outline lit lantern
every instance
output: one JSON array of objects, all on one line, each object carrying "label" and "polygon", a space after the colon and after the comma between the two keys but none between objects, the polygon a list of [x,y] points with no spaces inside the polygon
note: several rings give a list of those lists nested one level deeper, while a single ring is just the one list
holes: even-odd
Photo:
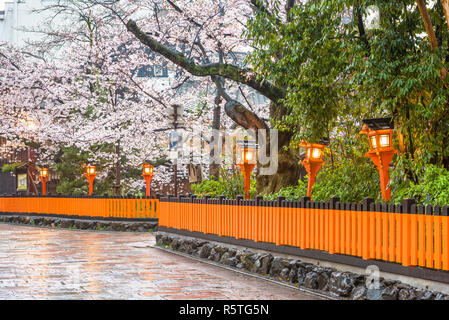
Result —
[{"label": "lit lantern", "polygon": [[363,119],[364,125],[361,133],[368,134],[370,150],[365,156],[370,157],[377,167],[379,172],[382,197],[384,201],[391,200],[391,190],[389,187],[389,165],[391,162],[394,154],[398,151],[392,147],[392,129],[393,127],[391,118],[377,118],[375,119]]},{"label": "lit lantern", "polygon": [[39,170],[39,177],[42,183],[42,195],[46,195],[46,184],[48,177],[48,170],[47,168],[43,168]]},{"label": "lit lantern", "polygon": [[362,133],[366,133],[368,135],[370,143],[370,149],[372,150],[380,148],[387,148],[391,147],[392,143],[392,129],[374,130],[370,130],[368,126],[363,129],[368,131],[362,131]]},{"label": "lit lantern", "polygon": [[42,169],[40,169],[40,176],[43,177],[48,178],[48,169],[44,168]]},{"label": "lit lantern", "polygon": [[250,179],[251,173],[255,166],[257,162],[257,144],[253,141],[243,140],[245,141],[239,141],[237,142],[240,148],[239,157],[237,163],[240,167],[242,171],[244,178],[244,187],[245,199],[250,199]]},{"label": "lit lantern", "polygon": [[327,143],[328,142],[323,140],[318,144],[312,144],[304,142],[301,143],[300,146],[305,148],[305,157],[301,164],[305,167],[308,174],[308,186],[307,195],[311,198],[311,193],[312,187],[315,182],[317,174],[321,167],[325,163],[323,160],[324,148]]},{"label": "lit lantern", "polygon": [[85,168],[86,166],[86,171],[85,176],[88,180],[89,184],[89,195],[91,196],[93,192],[93,182],[96,176],[96,167],[94,166],[90,166],[84,165]]},{"label": "lit lantern", "polygon": [[154,174],[153,172],[154,166],[146,162],[143,165],[143,171],[142,176],[144,177],[146,184],[146,195],[147,197],[150,196],[150,184]]}]

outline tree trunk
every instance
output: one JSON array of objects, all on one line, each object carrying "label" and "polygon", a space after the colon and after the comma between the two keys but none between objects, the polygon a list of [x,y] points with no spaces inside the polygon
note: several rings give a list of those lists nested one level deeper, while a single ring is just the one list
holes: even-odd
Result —
[{"label": "tree trunk", "polygon": [[120,138],[117,142],[116,147],[116,154],[118,158],[118,159],[115,166],[115,174],[116,178],[115,185],[115,194],[116,196],[120,196],[121,194],[121,162],[120,143]]},{"label": "tree trunk", "polygon": [[445,16],[448,27],[449,29],[449,0],[441,0],[441,2]]},{"label": "tree trunk", "polygon": [[[212,130],[219,130],[220,128],[221,105],[220,107],[221,100],[219,95],[217,95],[215,99],[215,106],[213,112]],[[220,173],[220,164],[211,162],[210,164],[209,171],[210,175],[215,177],[218,181]],[[214,145],[220,142],[219,141],[215,141],[215,138],[212,134],[210,144]],[[213,150],[217,148],[211,148],[211,156],[213,156]]]},{"label": "tree trunk", "polygon": [[[432,51],[438,48],[438,43],[437,39],[427,8],[426,8],[424,0],[416,0],[419,9],[429,40],[431,48]],[[443,80],[445,80],[447,76],[447,70],[443,67],[440,72],[441,78]],[[447,7],[447,6],[444,2],[443,4],[443,8]]]},{"label": "tree trunk", "polygon": [[426,30],[426,32],[428,36],[432,50],[435,50],[438,46],[437,40],[436,37],[428,11],[423,0],[416,0],[417,4]]},{"label": "tree trunk", "polygon": [[[279,144],[278,167],[277,172],[273,175],[257,175],[256,192],[259,194],[267,194],[274,193],[280,190],[281,188],[293,185],[297,185],[301,175],[301,171],[305,171],[299,164],[299,159],[298,155],[292,153],[290,149],[284,150],[283,147],[288,145],[290,140],[290,135],[285,133],[279,133]],[[286,143],[281,144],[282,139]]]},{"label": "tree trunk", "polygon": [[[281,132],[278,132],[278,165],[277,172],[273,175],[257,175],[256,192],[259,194],[269,194],[278,192],[281,188],[293,185],[297,185],[301,176],[304,176],[305,168],[299,164],[299,154],[295,152],[290,148],[288,148],[292,137],[292,133],[288,131]],[[270,117],[275,120],[281,120],[287,111],[284,107],[274,103],[271,103],[270,110]]]}]

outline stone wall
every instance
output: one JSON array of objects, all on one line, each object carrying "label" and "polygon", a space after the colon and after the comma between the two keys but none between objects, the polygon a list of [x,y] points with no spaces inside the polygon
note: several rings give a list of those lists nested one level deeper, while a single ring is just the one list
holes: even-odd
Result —
[{"label": "stone wall", "polygon": [[42,217],[18,215],[0,215],[0,222],[6,223],[23,224],[59,228],[63,228],[85,230],[110,231],[148,232],[155,231],[157,230],[157,221],[134,222],[122,221],[96,220],[90,220],[76,219],[52,217]]},{"label": "stone wall", "polygon": [[215,243],[199,239],[186,237],[158,231],[156,235],[156,245],[207,260],[213,261],[226,266],[246,271],[300,287],[311,289],[330,296],[346,299],[359,300],[449,300],[449,296],[441,293],[428,290],[422,290],[400,282],[380,278],[378,289],[368,289],[366,285],[367,279],[365,275],[339,271],[333,268],[323,267],[296,259],[287,259],[271,253],[262,253],[247,249],[238,248],[227,244]]}]

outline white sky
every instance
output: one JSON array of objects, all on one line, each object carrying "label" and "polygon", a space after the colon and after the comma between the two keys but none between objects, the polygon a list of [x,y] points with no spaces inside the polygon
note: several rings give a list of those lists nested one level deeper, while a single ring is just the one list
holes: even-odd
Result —
[{"label": "white sky", "polygon": [[[10,0],[0,0],[0,11],[4,10],[4,3],[7,1],[12,1]],[[432,8],[435,5],[436,1],[437,0],[431,0],[428,7]]]}]

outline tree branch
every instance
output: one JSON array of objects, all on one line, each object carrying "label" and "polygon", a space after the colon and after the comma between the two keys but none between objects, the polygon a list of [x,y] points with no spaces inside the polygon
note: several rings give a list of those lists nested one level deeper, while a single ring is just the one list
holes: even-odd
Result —
[{"label": "tree branch", "polygon": [[261,119],[253,112],[247,109],[236,100],[232,100],[225,103],[225,111],[228,116],[235,122],[241,126],[246,129],[253,129],[255,130],[260,129],[264,129],[268,130],[269,129],[266,123]]},{"label": "tree branch", "polygon": [[285,91],[275,86],[268,82],[258,80],[254,71],[250,69],[242,69],[236,66],[224,63],[215,63],[204,65],[199,65],[190,60],[183,54],[167,47],[142,31],[133,20],[129,20],[126,25],[128,30],[136,36],[142,44],[147,46],[154,51],[160,54],[175,64],[184,69],[193,75],[202,77],[207,76],[220,76],[227,79],[233,80],[237,82],[245,84],[261,93],[272,101],[276,101],[285,97]]},{"label": "tree branch", "polygon": [[294,6],[296,1],[294,0],[287,0],[286,3],[285,7],[286,11],[286,18],[289,23],[291,21],[290,12],[291,10]]},{"label": "tree branch", "polygon": [[431,48],[433,50],[435,50],[438,46],[438,45],[435,33],[433,29],[432,23],[430,17],[430,16],[426,7],[424,0],[416,0],[419,10],[421,14],[424,25],[430,42]]},{"label": "tree branch", "polygon": [[445,16],[448,27],[449,29],[449,0],[441,0],[441,2]]},{"label": "tree branch", "polygon": [[[256,10],[269,16],[274,18],[277,25],[282,25],[282,21],[280,20],[276,17],[264,6],[260,0],[250,0],[251,4],[253,5]],[[286,9],[287,7],[290,4],[286,4]],[[292,1],[287,1],[290,2]]]},{"label": "tree branch", "polygon": [[0,52],[0,56],[4,57],[14,68],[20,71],[21,71],[20,67],[15,63],[14,64],[13,60],[6,55],[1,51]]},{"label": "tree branch", "polygon": [[[432,51],[438,48],[438,44],[435,32],[433,29],[433,26],[431,21],[430,16],[426,7],[424,0],[416,0],[423,22],[425,26],[426,32],[428,36],[430,42],[431,48]],[[447,70],[443,67],[440,72],[441,78],[444,82],[447,76]]]},{"label": "tree branch", "polygon": [[[215,84],[217,89],[218,97],[220,96],[224,98],[227,102],[225,105],[225,112],[236,124],[241,126],[247,129],[262,129],[260,128],[268,129],[265,120],[260,118],[251,110],[246,109],[244,106],[234,99],[233,99],[228,95],[223,87],[222,78],[215,76],[211,76],[211,78]],[[195,44],[199,47],[201,52],[202,52],[204,61],[210,63],[204,47],[199,40]],[[240,86],[238,86],[241,92],[249,106],[250,106]],[[220,60],[221,63],[221,57]]]},{"label": "tree branch", "polygon": [[355,14],[357,18],[357,25],[359,32],[360,37],[363,42],[364,43],[367,50],[370,51],[370,44],[369,44],[365,28],[363,20],[363,16],[359,1],[358,3],[357,1],[355,8]]}]

